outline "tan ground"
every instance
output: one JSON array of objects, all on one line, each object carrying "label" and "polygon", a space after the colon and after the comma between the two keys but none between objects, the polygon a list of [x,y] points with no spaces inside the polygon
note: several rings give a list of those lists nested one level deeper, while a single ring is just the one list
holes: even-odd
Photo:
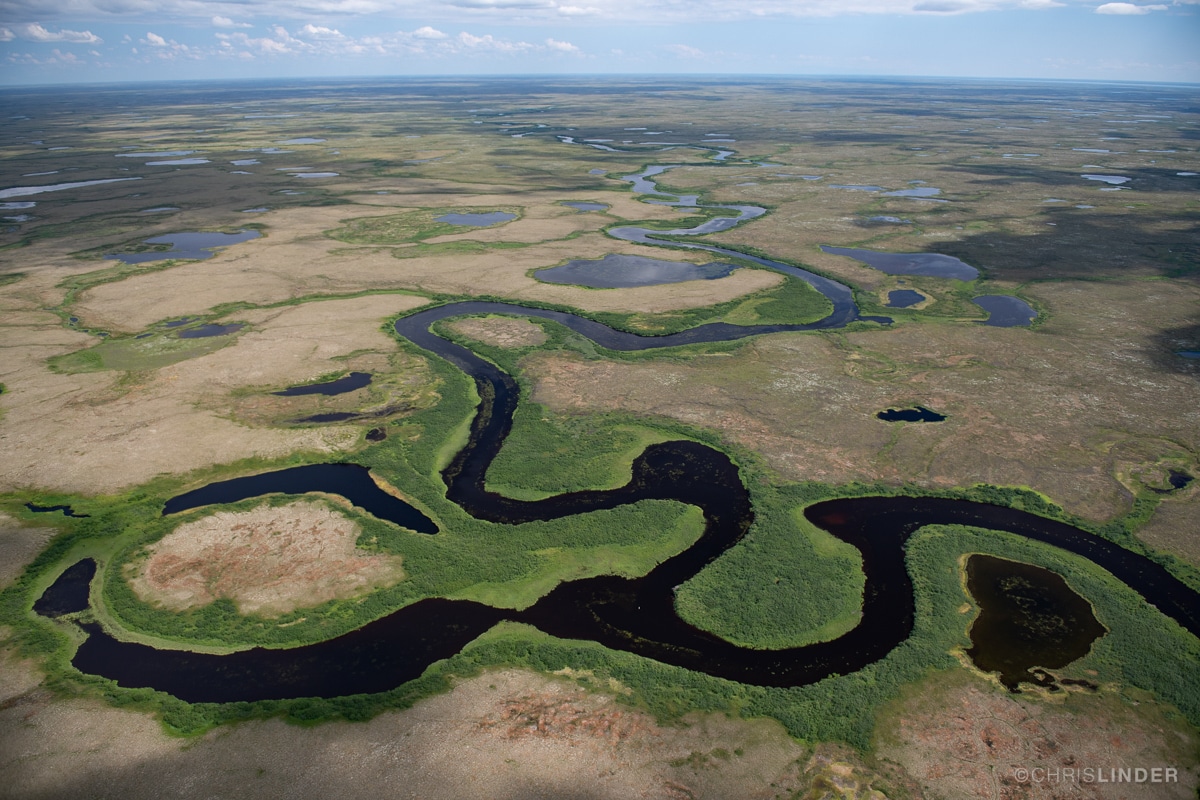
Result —
[{"label": "tan ground", "polygon": [[[1068,798],[1150,800],[1193,798],[1200,778],[1195,767],[1196,734],[1166,720],[1161,710],[1151,704],[1140,708],[1111,697],[1078,694],[1056,701],[1036,701],[1012,695],[979,681],[956,676],[940,688],[928,683],[919,695],[889,712],[877,749],[878,758],[900,764],[919,783],[930,798],[949,800],[1064,800]],[[1065,768],[1107,770],[1122,768],[1175,767],[1178,771],[1178,781],[1140,784],[1068,779]],[[1056,779],[1034,769],[1059,771]]]},{"label": "tan ground", "polygon": [[355,547],[361,530],[357,523],[316,502],[298,502],[280,506],[263,505],[245,512],[220,512],[183,524],[147,549],[143,560],[138,559],[128,578],[141,600],[177,611],[207,605],[220,597],[233,600],[241,613],[271,617],[331,600],[362,595],[405,578],[399,557],[370,553]]},{"label": "tan ground", "polygon": [[733,721],[714,715],[693,717],[686,727],[665,727],[601,694],[585,694],[567,681],[514,670],[484,674],[407,711],[386,713],[363,724],[332,723],[309,728],[290,727],[279,721],[253,722],[211,732],[195,743],[166,737],[152,717],[85,700],[50,701],[27,668],[8,662],[12,673],[0,702],[0,770],[5,776],[3,795],[16,798],[242,798],[419,798],[423,800],[508,799],[601,800],[708,798],[727,800],[775,797],[777,789],[794,791],[829,771],[857,773],[853,765],[826,755],[814,761],[772,721]]},{"label": "tan ground", "polygon": [[6,587],[17,579],[23,569],[43,548],[49,540],[57,531],[53,528],[36,526],[27,526],[4,512],[0,512],[0,588]]},{"label": "tan ground", "polygon": [[60,375],[48,370],[45,358],[93,344],[95,339],[63,328],[55,316],[32,309],[32,302],[13,291],[6,301],[17,313],[4,315],[0,330],[7,347],[0,378],[7,388],[1,398],[0,445],[6,456],[0,463],[0,489],[8,491],[29,485],[80,493],[105,493],[145,481],[161,473],[179,473],[252,456],[279,457],[299,451],[334,452],[358,445],[360,434],[357,428],[341,425],[302,429],[251,428],[226,419],[232,404],[230,393],[239,388],[287,386],[346,368],[340,358],[359,351],[374,351],[386,359],[398,346],[379,326],[386,317],[422,304],[422,299],[404,295],[371,296],[235,314],[256,328],[237,337],[234,344],[213,353],[125,379],[117,372]]},{"label": "tan ground", "polygon": [[497,317],[493,318],[466,318],[449,323],[448,327],[458,333],[489,345],[512,348],[536,346],[546,342],[547,336],[541,327],[527,319]]},{"label": "tan ground", "polygon": [[[521,198],[525,208],[529,218],[490,229],[439,238],[536,243],[519,250],[395,259],[388,247],[350,245],[325,237],[324,232],[338,227],[343,219],[370,215],[370,207],[296,208],[263,215],[261,221],[270,225],[269,236],[230,247],[213,257],[99,286],[84,293],[74,311],[89,325],[129,332],[138,331],[158,321],[203,312],[222,303],[242,301],[260,305],[318,293],[334,293],[403,288],[463,295],[488,293],[569,305],[596,311],[658,311],[697,307],[724,301],[777,285],[782,279],[771,271],[741,270],[718,280],[616,290],[596,290],[539,282],[525,273],[576,258],[600,258],[609,253],[641,254],[675,261],[696,257],[691,254],[629,244],[593,231],[574,239],[561,238],[579,229],[597,231],[611,216],[583,214],[556,204],[561,199],[577,199],[576,195],[552,194]],[[511,196],[486,195],[466,198],[463,205],[511,204]],[[445,206],[448,198],[436,195],[404,197],[405,204]],[[653,219],[663,214],[662,208],[636,204],[634,219]],[[603,198],[619,209],[631,205],[626,192]],[[681,215],[668,209],[667,219]]]},{"label": "tan ground", "polygon": [[[1190,375],[1163,370],[1156,362],[1160,348],[1151,338],[1159,326],[1186,319],[1200,299],[1200,290],[1151,282],[1040,284],[1026,290],[1049,309],[1051,318],[1041,330],[991,328],[971,323],[925,325],[840,335],[781,335],[756,338],[735,354],[701,357],[688,362],[650,360],[642,362],[588,361],[562,352],[531,355],[525,368],[536,380],[532,399],[560,411],[576,413],[618,409],[668,417],[720,431],[731,441],[761,453],[785,480],[812,479],[836,484],[853,480],[911,481],[930,486],[989,484],[1033,487],[1077,514],[1100,520],[1127,510],[1131,495],[1119,478],[1128,471],[1130,453],[1148,465],[1167,455],[1186,459],[1194,470],[1200,439],[1200,386]],[[950,417],[944,422],[932,424],[889,424],[873,418],[884,408],[921,404]]]},{"label": "tan ground", "polygon": [[1200,564],[1200,492],[1194,482],[1180,496],[1170,498],[1159,505],[1148,523],[1137,531],[1137,536],[1152,547],[1175,555],[1193,564]]}]

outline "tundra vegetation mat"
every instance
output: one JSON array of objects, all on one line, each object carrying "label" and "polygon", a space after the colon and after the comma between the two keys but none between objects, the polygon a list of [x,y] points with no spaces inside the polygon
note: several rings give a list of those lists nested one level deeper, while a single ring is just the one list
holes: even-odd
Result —
[{"label": "tundra vegetation mat", "polygon": [[[206,737],[184,752],[142,716],[189,735],[235,720],[265,720],[232,730],[277,752],[363,743],[365,726],[282,727],[277,721],[351,720],[413,732],[436,702],[468,709],[478,728],[449,732],[456,763],[530,762],[507,773],[515,788],[575,775],[615,797],[630,787],[596,776],[636,761],[642,786],[667,797],[740,788],[802,796],[832,785],[909,797],[1044,791],[1016,778],[1028,766],[1176,767],[1178,796],[1195,794],[1200,716],[1196,592],[1200,585],[1200,399],[1197,187],[1199,112],[1186,88],[877,82],[570,79],[193,86],[165,101],[133,91],[4,90],[18,117],[5,125],[2,189],[29,187],[0,230],[5,361],[0,398],[3,647],[8,664],[0,722],[7,760],[18,794],[86,793],[97,776],[142,792],[129,758],[151,758],[181,785],[224,752]],[[99,640],[193,663],[333,651],[400,613],[409,650],[445,629],[454,643],[379,689],[213,698],[79,667]],[[1104,630],[1085,655],[1011,694],[968,656],[978,605],[966,586],[971,553],[1048,568],[1087,601]],[[407,506],[437,532],[413,530],[332,490],[260,494],[165,514],[169,499],[225,481],[325,463],[357,463],[379,508]],[[615,255],[738,267],[715,279],[606,289],[538,281],[537,270]],[[838,534],[849,509],[874,503],[995,509],[988,516],[909,519],[887,584],[874,566],[891,541]],[[857,635],[875,649],[871,658],[795,681],[724,672],[688,650],[700,642],[766,670],[781,653],[820,654]],[[876,268],[821,247],[957,258],[980,274]],[[975,297],[1016,296],[1038,313],[1031,326],[989,327]],[[256,232],[188,259],[148,239]],[[163,168],[117,153],[200,150],[209,163]],[[908,619],[894,643],[869,634],[880,597]],[[280,391],[370,374],[348,392],[283,395]],[[936,408],[938,424],[877,419],[882,409]],[[645,613],[624,589],[673,575]],[[590,760],[544,759],[548,747],[601,747]],[[1028,536],[1039,525],[1080,537],[1074,549]],[[51,742],[84,729],[97,746],[77,751]],[[68,567],[90,560],[96,574],[72,589]],[[1102,748],[1075,739],[1078,729],[1111,730]],[[281,169],[299,161],[330,177],[301,179]],[[896,290],[924,298],[906,309],[887,305]],[[417,767],[372,772],[378,787]],[[419,736],[411,752],[448,764]],[[476,608],[483,616],[455,622],[448,608]],[[683,722],[690,734],[668,735],[654,725]],[[669,146],[635,129],[670,132]],[[444,767],[445,788],[468,779]]]}]

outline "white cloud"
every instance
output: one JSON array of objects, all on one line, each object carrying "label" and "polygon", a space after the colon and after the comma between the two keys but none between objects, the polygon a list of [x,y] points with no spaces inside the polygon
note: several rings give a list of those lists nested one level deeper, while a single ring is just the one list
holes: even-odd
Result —
[{"label": "white cloud", "polygon": [[1110,15],[1143,15],[1155,11],[1160,11],[1168,9],[1166,5],[1157,5],[1139,6],[1131,3],[1119,2],[1112,2],[1101,5],[1096,9],[1096,13]]},{"label": "white cloud", "polygon": [[311,24],[307,24],[297,32],[306,36],[318,38],[335,39],[346,38],[340,31],[326,27],[320,26],[315,26]]},{"label": "white cloud", "polygon": [[147,32],[146,37],[141,40],[143,44],[147,44],[156,47],[168,47],[168,42],[161,36],[152,32]]},{"label": "white cloud", "polygon": [[567,53],[579,53],[580,49],[571,43],[566,41],[559,41],[548,37],[545,41],[547,47],[552,50]]},{"label": "white cloud", "polygon": [[413,32],[412,36],[419,39],[432,40],[439,40],[447,38],[446,34],[436,29],[429,26],[424,26]]},{"label": "white cloud", "polygon": [[[104,40],[89,31],[77,31],[62,29],[56,32],[48,29],[37,23],[28,23],[15,26],[15,36],[28,41],[45,43],[52,42],[60,42],[90,44],[100,44]],[[10,33],[14,32],[4,29]]]},{"label": "white cloud", "polygon": [[[423,20],[432,26],[490,20],[499,23],[558,23],[566,19],[597,19],[634,24],[723,22],[752,19],[797,19],[801,18],[874,15],[960,14],[1019,9],[1033,11],[1069,5],[1093,8],[1098,0],[754,0],[748,3],[725,0],[587,0],[252,0],[29,0],[0,0],[0,19],[21,38],[13,23],[18,20],[37,25],[36,20],[65,19],[98,19],[165,25],[180,22],[201,22],[222,29],[251,27],[233,17],[296,21],[292,28],[318,20],[345,19],[379,14],[394,19]],[[1107,3],[1100,8],[1129,7],[1158,10],[1160,6],[1136,6],[1132,3]],[[1200,0],[1175,0],[1175,5],[1192,4]],[[1108,10],[1101,13],[1134,13]]]},{"label": "white cloud", "polygon": [[5,27],[0,27],[0,41],[5,42],[12,41],[16,38],[14,33],[9,29]]},{"label": "white cloud", "polygon": [[680,44],[670,44],[664,46],[664,49],[682,58],[701,58],[705,57],[704,51],[688,45]]}]

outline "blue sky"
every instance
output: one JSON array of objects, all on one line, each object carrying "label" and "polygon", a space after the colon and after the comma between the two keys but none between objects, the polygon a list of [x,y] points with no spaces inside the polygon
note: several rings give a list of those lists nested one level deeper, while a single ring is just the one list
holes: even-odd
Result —
[{"label": "blue sky", "polygon": [[1070,0],[515,0],[0,0],[0,83],[7,85],[185,79],[476,74],[707,73],[992,77],[1200,83],[1200,0],[1131,3]]}]

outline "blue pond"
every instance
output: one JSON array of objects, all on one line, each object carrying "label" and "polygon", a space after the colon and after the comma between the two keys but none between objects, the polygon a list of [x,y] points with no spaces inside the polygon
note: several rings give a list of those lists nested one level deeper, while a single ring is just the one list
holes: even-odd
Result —
[{"label": "blue pond", "polygon": [[293,386],[281,391],[274,392],[271,394],[282,396],[297,396],[317,394],[330,396],[350,392],[369,385],[372,380],[372,374],[360,372],[351,372],[350,374],[341,378],[322,383],[308,384]]},{"label": "blue pond", "polygon": [[828,246],[822,245],[821,250],[826,253],[847,256],[866,263],[873,268],[892,275],[914,275],[945,278],[967,281],[975,279],[980,274],[977,269],[951,256],[933,253],[886,253],[854,248]]},{"label": "blue pond", "polygon": [[255,239],[261,236],[259,232],[251,230],[244,230],[233,234],[202,232],[176,233],[154,237],[144,240],[144,244],[170,244],[172,249],[165,251],[125,254],[107,254],[104,259],[117,260],[127,264],[138,264],[152,261],[170,259],[207,259],[215,255],[214,249]]},{"label": "blue pond", "polygon": [[435,218],[435,221],[460,226],[486,227],[515,219],[516,215],[509,212],[496,211],[483,213],[449,213]]},{"label": "blue pond", "polygon": [[709,280],[728,276],[737,266],[729,263],[712,263],[701,265],[685,262],[668,261],[639,256],[610,254],[599,260],[575,260],[561,266],[534,271],[534,278],[551,283],[580,285],[595,288],[618,288],[666,284],[695,280]]},{"label": "blue pond", "polygon": [[593,211],[602,211],[607,210],[608,206],[602,203],[586,202],[565,202],[564,205],[578,210],[582,212]]},{"label": "blue pond", "polygon": [[906,289],[894,290],[889,292],[887,306],[895,308],[905,308],[913,306],[925,300],[925,296],[918,291]]},{"label": "blue pond", "polygon": [[178,337],[186,339],[207,338],[225,335],[236,332],[242,329],[245,325],[236,323],[227,325],[215,324],[207,324],[180,331]]},{"label": "blue pond", "polygon": [[1012,296],[997,295],[975,297],[972,301],[989,313],[989,317],[983,324],[996,327],[1010,327],[1029,326],[1037,316],[1037,312],[1024,301]]}]

